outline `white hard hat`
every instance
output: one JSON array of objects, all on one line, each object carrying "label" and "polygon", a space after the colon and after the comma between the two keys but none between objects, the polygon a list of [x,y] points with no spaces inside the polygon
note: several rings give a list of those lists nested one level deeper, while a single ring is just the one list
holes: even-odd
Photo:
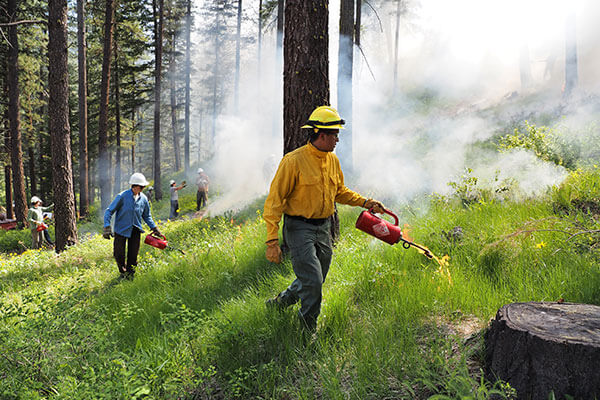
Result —
[{"label": "white hard hat", "polygon": [[202,168],[198,168],[197,174],[198,172],[198,174],[203,172],[204,170]]},{"label": "white hard hat", "polygon": [[132,185],[147,186],[149,183],[146,179],[144,175],[141,173],[136,173],[132,174],[129,180],[129,184]]},{"label": "white hard hat", "polygon": [[169,183],[169,185],[171,185],[175,184],[175,180],[170,180]]},{"label": "white hard hat", "polygon": [[39,197],[35,196],[34,195],[31,199],[31,204],[36,204],[34,203],[42,202],[42,201]]}]

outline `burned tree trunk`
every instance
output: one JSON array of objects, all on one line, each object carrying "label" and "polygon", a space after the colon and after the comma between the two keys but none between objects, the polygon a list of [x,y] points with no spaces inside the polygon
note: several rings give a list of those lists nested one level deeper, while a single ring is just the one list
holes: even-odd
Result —
[{"label": "burned tree trunk", "polygon": [[555,398],[563,398],[567,395],[579,399],[592,399],[600,396],[600,320],[600,306],[569,303],[537,303],[531,302],[505,305],[498,312],[485,336],[486,378],[494,382],[498,378],[509,382],[517,391],[518,399],[546,400],[553,390]]}]

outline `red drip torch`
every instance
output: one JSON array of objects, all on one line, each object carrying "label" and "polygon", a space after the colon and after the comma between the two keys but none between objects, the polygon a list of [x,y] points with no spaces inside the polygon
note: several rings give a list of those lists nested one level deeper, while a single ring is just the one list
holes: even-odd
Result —
[{"label": "red drip torch", "polygon": [[43,231],[47,229],[48,229],[48,225],[44,224],[46,223],[42,223],[38,225],[37,224],[36,231],[39,232]]},{"label": "red drip torch", "polygon": [[144,243],[159,249],[164,249],[168,247],[171,249],[179,251],[183,254],[185,254],[182,249],[173,248],[172,246],[168,246],[168,242],[165,235],[160,236],[162,237],[156,236],[152,233],[151,233],[145,236]]},{"label": "red drip torch", "polygon": [[385,213],[391,215],[395,221],[393,224],[378,216],[371,209],[361,212],[356,222],[355,227],[383,241],[392,245],[402,241],[402,246],[406,249],[410,248],[411,246],[421,250],[426,257],[433,258],[433,254],[427,249],[413,242],[403,238],[401,229],[398,225],[398,217],[386,208]]}]

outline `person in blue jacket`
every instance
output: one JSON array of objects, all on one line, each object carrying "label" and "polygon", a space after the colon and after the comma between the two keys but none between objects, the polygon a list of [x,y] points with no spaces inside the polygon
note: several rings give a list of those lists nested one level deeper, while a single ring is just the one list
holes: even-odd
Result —
[{"label": "person in blue jacket", "polygon": [[[118,194],[106,210],[104,216],[103,238],[110,239],[114,234],[114,245],[113,252],[120,274],[121,278],[133,279],[140,246],[140,238],[142,231],[142,220],[146,223],[155,236],[162,236],[151,216],[149,201],[142,191],[149,184],[144,175],[140,173],[134,173],[130,178],[129,182],[131,188]],[[111,228],[110,223],[113,214],[115,214],[114,233]],[[127,253],[124,251],[127,244]]]}]

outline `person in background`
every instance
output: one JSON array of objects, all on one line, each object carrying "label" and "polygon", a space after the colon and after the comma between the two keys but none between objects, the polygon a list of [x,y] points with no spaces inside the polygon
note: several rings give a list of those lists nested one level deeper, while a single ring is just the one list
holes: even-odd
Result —
[{"label": "person in background", "polygon": [[361,196],[346,187],[339,160],[333,151],[338,141],[338,134],[344,123],[336,110],[328,106],[320,106],[313,111],[308,121],[303,127],[311,130],[307,144],[285,155],[281,161],[270,186],[270,190],[264,205],[264,212],[263,216],[267,226],[266,257],[270,262],[281,263],[282,255],[278,237],[279,223],[283,215],[284,222],[283,229],[296,278],[289,287],[274,298],[267,300],[267,306],[284,308],[301,301],[299,313],[303,328],[309,332],[315,331],[322,301],[322,287],[329,269],[333,254],[330,233],[330,218],[334,213],[335,202],[355,206],[361,206],[377,213],[384,213],[384,207],[381,202]]},{"label": "person in background", "polygon": [[42,207],[42,201],[38,196],[33,196],[30,202],[32,207],[28,209],[27,219],[31,231],[32,237],[32,248],[36,249],[40,248],[43,242],[44,234],[44,230],[48,228],[43,222],[43,213],[47,211],[51,211],[53,209],[53,205],[46,207]]},{"label": "person in background", "polygon": [[178,191],[186,187],[186,181],[183,181],[180,186],[176,186],[175,180],[170,180],[169,185],[170,183],[170,198],[171,204],[170,215],[169,219],[174,219],[179,215]]},{"label": "person in background", "polygon": [[[162,236],[151,216],[150,205],[147,198],[141,191],[149,184],[144,175],[140,173],[133,173],[129,180],[131,188],[118,194],[106,210],[104,214],[103,238],[108,239],[114,236],[113,252],[121,278],[133,279],[140,246],[140,238],[142,231],[142,220],[146,223],[155,236]],[[114,233],[109,224],[114,213],[115,214]]]},{"label": "person in background", "polygon": [[197,193],[197,199],[196,197],[197,206],[196,211],[199,211],[203,207],[207,206],[207,199],[208,187],[210,182],[208,177],[202,168],[199,168],[197,172],[198,174],[196,182],[198,188]]},{"label": "person in background", "polygon": [[148,186],[147,191],[148,192],[147,197],[149,202],[152,202],[154,199],[154,190],[153,186]]},{"label": "person in background", "polygon": [[[49,229],[45,229],[41,232],[43,232],[44,239],[50,246],[54,246],[54,242],[52,240],[50,236]],[[48,212],[44,212],[43,217],[44,223],[49,226],[52,219],[52,213]]]}]

